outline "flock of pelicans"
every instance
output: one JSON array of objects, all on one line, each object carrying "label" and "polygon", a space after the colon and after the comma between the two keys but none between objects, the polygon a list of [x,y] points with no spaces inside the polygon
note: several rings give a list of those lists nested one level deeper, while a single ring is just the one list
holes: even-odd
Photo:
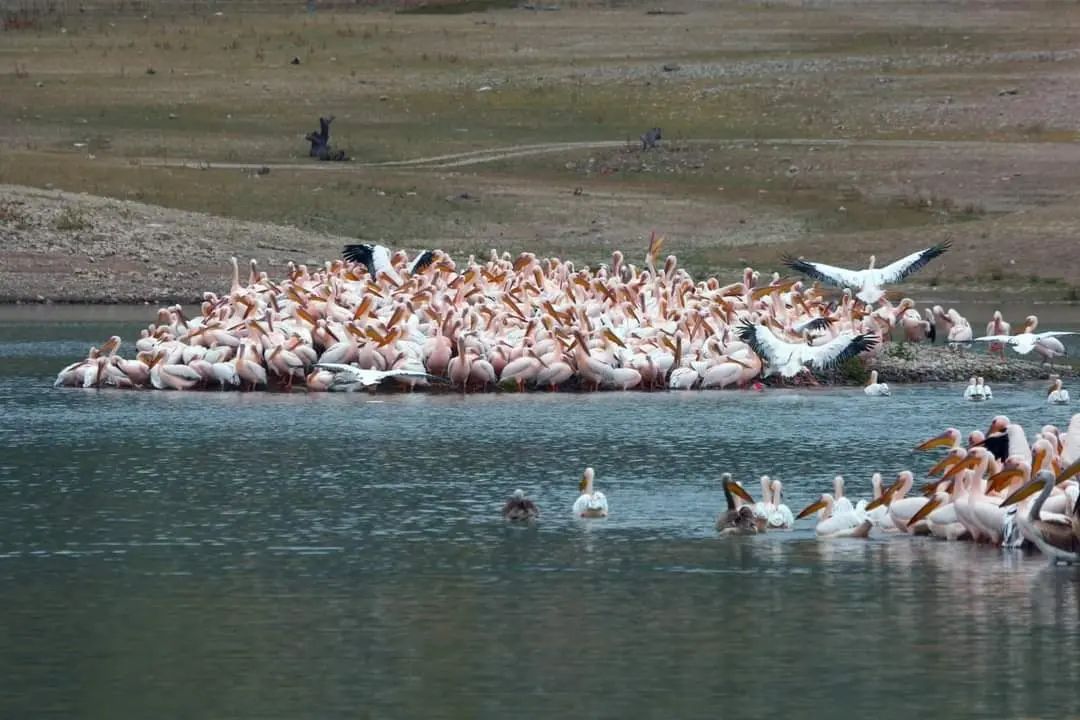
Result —
[{"label": "flock of pelicans", "polygon": [[[961,433],[952,427],[918,445],[916,450],[946,449],[946,454],[926,472],[933,479],[914,495],[915,473],[905,470],[886,488],[877,472],[871,478],[872,496],[853,503],[846,497],[843,477],[834,478],[832,493],[825,493],[795,516],[783,502],[781,481],[761,477],[761,499],[756,503],[747,490],[726,472],[720,477],[727,507],[717,516],[716,528],[723,535],[741,535],[791,529],[796,521],[817,513],[815,532],[821,538],[868,538],[873,532],[932,536],[950,541],[967,540],[999,547],[1036,549],[1055,561],[1080,562],[1080,485],[1074,477],[1080,476],[1080,414],[1073,415],[1065,433],[1052,425],[1043,426],[1030,444],[1022,427],[1003,416],[994,417],[987,432],[972,431],[963,443]],[[607,496],[594,488],[594,470],[587,467],[579,485],[580,494],[571,510],[576,517],[601,518],[608,515]],[[539,508],[519,488],[506,503],[501,513],[509,521],[532,521],[539,517]]]},{"label": "flock of pelicans", "polygon": [[[974,338],[970,323],[954,310],[935,307],[920,315],[909,298],[891,304],[883,288],[912,274],[948,250],[948,242],[921,250],[883,267],[855,271],[800,259],[784,258],[785,265],[817,282],[761,276],[747,267],[740,282],[723,285],[714,277],[696,283],[672,255],[656,265],[664,238],[652,236],[642,269],[626,262],[621,251],[614,252],[609,265],[579,269],[568,261],[504,254],[458,264],[442,251],[426,251],[412,258],[379,245],[346,245],[344,257],[315,270],[289,263],[287,278],[274,282],[252,262],[244,283],[235,257],[228,294],[205,293],[199,313],[189,317],[179,305],[159,309],[156,322],[140,332],[134,359],[121,357],[117,335],[58,373],[56,386],[139,388],[182,390],[217,388],[349,391],[389,383],[409,390],[438,383],[465,392],[498,388],[669,389],[743,387],[769,374],[788,379],[836,366],[852,357],[872,358],[899,326],[908,342],[933,341],[939,334],[958,351],[971,342],[984,341],[1003,358],[1005,346],[1020,354],[1038,352],[1048,362],[1065,353],[1057,331],[1036,332],[1038,318],[1029,316],[1017,334],[995,313],[985,336]],[[887,394],[888,388],[874,378],[868,394]],[[829,300],[819,283],[843,290]]]}]

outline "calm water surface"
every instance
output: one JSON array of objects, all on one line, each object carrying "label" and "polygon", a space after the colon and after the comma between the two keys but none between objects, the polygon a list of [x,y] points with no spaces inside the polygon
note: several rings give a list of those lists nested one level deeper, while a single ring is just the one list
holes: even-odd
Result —
[{"label": "calm water surface", "polygon": [[[748,482],[761,472],[780,476],[795,512],[842,472],[856,496],[869,495],[869,474],[930,466],[910,446],[950,424],[968,431],[1002,412],[1029,428],[1069,422],[1070,408],[1044,406],[1044,385],[998,387],[992,404],[964,404],[959,386],[895,387],[892,399],[866,399],[858,390],[453,397],[88,391],[50,388],[57,369],[112,333],[134,336],[131,319],[89,322],[49,315],[0,323],[0,717],[214,718],[797,717],[907,717],[921,707],[936,717],[1059,717],[1080,714],[1080,572],[1017,553],[917,539],[818,542],[808,520],[795,531],[742,539],[718,539],[711,524],[723,501],[716,478],[726,469]],[[580,472],[589,463],[613,506],[610,519],[585,523],[569,516]],[[498,517],[499,504],[517,486],[536,497],[545,514],[535,527],[507,527]]]}]

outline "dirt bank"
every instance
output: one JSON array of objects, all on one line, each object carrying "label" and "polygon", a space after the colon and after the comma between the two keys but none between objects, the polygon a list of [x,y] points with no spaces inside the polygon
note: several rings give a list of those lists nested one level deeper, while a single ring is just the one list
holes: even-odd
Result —
[{"label": "dirt bank", "polygon": [[229,283],[229,256],[236,255],[244,261],[253,257],[273,275],[289,261],[314,265],[339,255],[348,238],[300,230],[292,227],[243,221],[88,195],[0,184],[0,245],[5,250],[0,257],[0,302],[159,303],[200,301],[205,290],[219,291]]}]

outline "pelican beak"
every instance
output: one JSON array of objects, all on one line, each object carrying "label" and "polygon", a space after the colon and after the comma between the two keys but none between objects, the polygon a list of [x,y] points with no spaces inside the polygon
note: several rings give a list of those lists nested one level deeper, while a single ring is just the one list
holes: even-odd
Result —
[{"label": "pelican beak", "polygon": [[1066,468],[1056,477],[1055,484],[1059,484],[1079,474],[1080,474],[1080,459]]},{"label": "pelican beak", "polygon": [[953,440],[948,433],[944,433],[927,440],[916,446],[915,450],[924,451],[939,447],[952,447],[953,443]]},{"label": "pelican beak", "polygon": [[867,512],[875,509],[883,505],[887,506],[891,501],[891,497],[899,486],[899,480],[884,490],[879,498],[875,499],[868,503],[865,509]]},{"label": "pelican beak", "polygon": [[1031,465],[1032,475],[1039,471],[1038,470],[1042,469],[1042,464],[1047,457],[1047,453],[1044,447],[1042,447],[1040,442],[1040,446],[1034,451]]},{"label": "pelican beak", "polygon": [[588,485],[586,477],[583,475],[579,483],[579,491],[584,492]]},{"label": "pelican beak", "polygon": [[928,470],[927,475],[928,477],[932,477],[943,474],[947,470],[954,464],[959,462],[954,455],[948,455],[933,466]]},{"label": "pelican beak", "polygon": [[603,332],[604,336],[620,347],[625,348],[626,346],[622,340],[609,328],[605,328],[602,332]]},{"label": "pelican beak", "polygon": [[802,519],[809,516],[814,513],[825,508],[827,504],[824,500],[819,500],[803,509],[796,517],[796,520]]},{"label": "pelican beak", "polygon": [[999,507],[1006,507],[1020,502],[1030,496],[1043,489],[1044,485],[1043,480],[1035,479],[1026,484],[1003,500]]},{"label": "pelican beak", "polygon": [[754,503],[752,496],[741,486],[733,482],[728,481],[723,485],[728,491],[749,503]]},{"label": "pelican beak", "polygon": [[999,492],[1005,488],[1012,480],[1024,477],[1024,472],[1016,468],[1001,471],[988,479],[987,493]]},{"label": "pelican beak", "polygon": [[930,514],[935,509],[941,505],[941,503],[939,499],[935,497],[926,502],[912,517],[907,524],[909,528]]},{"label": "pelican beak", "polygon": [[945,480],[941,480],[939,481],[932,482],[923,486],[920,491],[924,496],[933,496],[937,489]]},{"label": "pelican beak", "polygon": [[954,477],[964,470],[973,468],[979,463],[979,457],[973,454],[956,463],[942,476],[943,481]]}]

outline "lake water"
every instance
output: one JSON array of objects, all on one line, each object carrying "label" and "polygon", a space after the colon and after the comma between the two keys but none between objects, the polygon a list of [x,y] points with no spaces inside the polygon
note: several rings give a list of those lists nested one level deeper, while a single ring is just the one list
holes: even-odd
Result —
[{"label": "lake water", "polygon": [[[757,495],[757,474],[778,475],[796,512],[843,473],[853,496],[868,497],[871,472],[926,471],[932,459],[909,448],[950,424],[966,432],[1002,412],[1031,431],[1048,422],[1064,427],[1078,407],[1046,407],[1043,384],[998,388],[991,404],[964,404],[960,386],[895,387],[891,399],[871,399],[854,390],[502,396],[305,395],[52,390],[56,370],[111,334],[135,335],[132,318],[88,322],[75,315],[37,315],[0,323],[0,717],[205,718],[760,718],[911,717],[1066,717],[1080,714],[1080,571],[1009,551],[903,537],[818,542],[807,520],[794,531],[747,538],[717,538],[712,523],[723,502],[717,477],[730,470]],[[591,464],[613,510],[607,520],[583,522],[569,516],[580,472]],[[509,527],[499,517],[500,502],[517,486],[535,496],[544,514],[534,527]]]}]

